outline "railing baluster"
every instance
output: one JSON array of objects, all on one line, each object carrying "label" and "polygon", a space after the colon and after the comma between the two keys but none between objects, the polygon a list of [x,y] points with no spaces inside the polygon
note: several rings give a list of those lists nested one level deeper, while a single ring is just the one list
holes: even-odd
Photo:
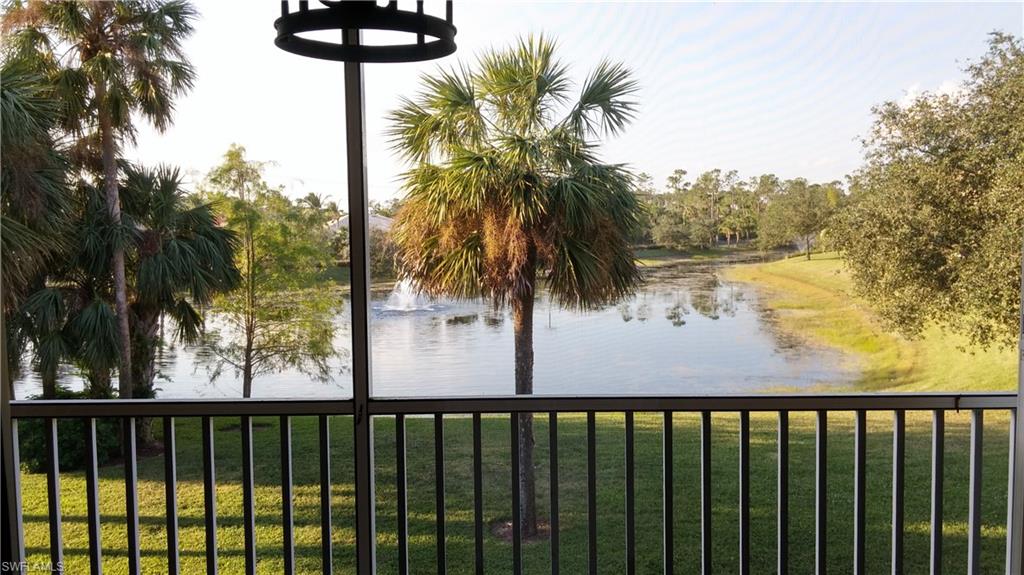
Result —
[{"label": "railing baluster", "polygon": [[674,504],[673,427],[674,413],[668,410],[664,413],[663,432],[663,575],[673,575],[674,571]]},{"label": "railing baluster", "polygon": [[209,416],[202,416],[204,495],[205,542],[206,570],[208,575],[216,575],[218,569],[217,562],[217,544],[216,495],[214,437],[213,419]]},{"label": "railing baluster", "polygon": [[514,412],[510,414],[510,429],[512,488],[512,520],[511,524],[513,547],[513,573],[517,574],[521,573],[521,537],[522,529],[521,466],[521,456],[520,447],[521,439],[520,418],[518,413]]},{"label": "railing baluster", "polygon": [[47,418],[44,422],[44,432],[46,460],[47,488],[49,523],[50,557],[52,566],[63,564],[63,543],[60,492],[60,478],[57,419]]},{"label": "railing baluster", "polygon": [[177,500],[176,490],[177,486],[176,467],[176,442],[174,417],[164,417],[162,422],[163,426],[165,501],[165,510],[168,570],[168,575],[177,575],[180,571],[180,565]]},{"label": "railing baluster", "polygon": [[744,575],[749,575],[750,571],[750,415],[749,411],[740,411],[739,463],[739,551],[740,573]]},{"label": "railing baluster", "polygon": [[625,413],[625,505],[626,571],[627,575],[635,575],[636,569],[635,510],[635,495],[634,426],[634,414],[631,410]]},{"label": "railing baluster", "polygon": [[968,573],[972,575],[981,573],[981,508],[983,475],[982,468],[984,412],[980,409],[973,409],[971,413],[970,434],[971,434],[969,500],[968,537]]},{"label": "railing baluster", "polygon": [[320,500],[321,532],[321,550],[322,572],[326,575],[333,573],[333,552],[332,529],[331,494],[330,436],[329,421],[329,416],[320,414],[319,419]]},{"label": "railing baluster", "polygon": [[445,513],[445,478],[444,443],[444,423],[443,414],[437,413],[434,418],[435,486],[436,549],[437,573],[443,575],[446,571],[446,536]]},{"label": "railing baluster", "polygon": [[893,416],[892,479],[892,513],[891,570],[894,575],[899,575],[903,573],[904,552],[904,507],[905,485],[905,410],[895,410]]},{"label": "railing baluster", "polygon": [[[396,448],[397,533],[398,541],[398,569],[399,575],[408,575],[409,567],[407,496],[407,461],[406,438],[406,423],[404,414],[397,414],[395,420]],[[474,473],[476,474],[478,464],[474,448]]]},{"label": "railing baluster", "polygon": [[550,493],[550,523],[551,575],[558,575],[560,570],[559,565],[560,558],[559,539],[559,481],[558,448],[558,413],[553,411],[549,413],[549,451]]},{"label": "railing baluster", "polygon": [[254,484],[252,422],[252,417],[244,414],[240,419],[242,458],[243,517],[245,568],[246,575],[255,575],[256,567],[255,526]]},{"label": "railing baluster", "polygon": [[593,575],[597,573],[598,544],[597,539],[597,482],[596,459],[596,413],[592,411],[587,413],[587,495],[588,517],[588,572]]},{"label": "railing baluster", "polygon": [[[1013,525],[1014,493],[1015,476],[1014,461],[1015,453],[1017,448],[1016,441],[1016,428],[1018,413],[1012,408],[1009,412],[1009,431],[1008,454],[1009,466],[1008,470],[1007,515],[1006,527],[1007,531],[1005,566],[1007,575],[1012,575],[1013,564],[1013,546],[1016,539],[1024,538],[1024,533],[1014,533]],[[1022,497],[1019,493],[1016,497]]]},{"label": "railing baluster", "polygon": [[136,419],[132,417],[124,418],[123,434],[125,442],[124,451],[124,470],[126,501],[127,540],[128,554],[128,570],[130,575],[139,575],[141,568],[140,531],[138,500],[137,478]]},{"label": "railing baluster", "polygon": [[0,417],[4,425],[8,425],[9,434],[2,432],[2,447],[0,451],[3,457],[2,471],[4,475],[3,511],[4,515],[3,534],[4,540],[3,545],[12,553],[10,559],[19,564],[25,561],[24,530],[21,490],[20,463],[18,428],[18,420],[10,416],[8,401],[10,399],[6,394],[0,393]]},{"label": "railing baluster", "polygon": [[789,566],[788,556],[789,502],[789,416],[788,411],[778,411],[777,463],[777,574],[782,575],[787,575]]},{"label": "railing baluster", "polygon": [[711,454],[711,412],[704,410],[701,414],[701,447],[700,451],[701,463],[700,471],[701,475],[701,562],[703,575],[712,575],[712,531]]},{"label": "railing baluster", "polygon": [[484,533],[482,464],[483,466],[481,417],[481,413],[473,413],[473,476],[474,484],[474,529],[475,551],[475,571],[478,575],[482,575],[484,571]]},{"label": "railing baluster", "polygon": [[475,571],[478,575],[482,575],[484,571],[484,523],[483,514],[482,443],[481,413],[473,413],[473,470],[474,492],[474,532],[475,554]]},{"label": "railing baluster", "polygon": [[293,574],[295,569],[294,550],[294,523],[293,500],[293,461],[292,454],[291,421],[290,416],[280,416],[280,445],[281,473],[282,540],[283,570],[288,575]]},{"label": "railing baluster", "polygon": [[96,422],[95,418],[87,418],[83,421],[85,428],[85,445],[86,449],[85,462],[86,495],[87,501],[87,527],[89,542],[90,573],[97,575],[102,574],[101,539],[99,501],[99,491]]},{"label": "railing baluster", "polygon": [[825,574],[827,570],[827,410],[818,410],[816,417],[816,428],[815,432],[816,448],[816,475],[815,498],[815,572],[819,575]]},{"label": "railing baluster", "polygon": [[935,409],[932,414],[931,494],[930,533],[930,575],[940,575],[942,571],[943,515],[944,454],[944,411],[940,409]]},{"label": "railing baluster", "polygon": [[866,575],[865,557],[866,515],[866,451],[867,431],[866,410],[857,410],[855,418],[855,433],[854,444],[855,457],[854,480],[854,559],[853,566],[855,575]]}]

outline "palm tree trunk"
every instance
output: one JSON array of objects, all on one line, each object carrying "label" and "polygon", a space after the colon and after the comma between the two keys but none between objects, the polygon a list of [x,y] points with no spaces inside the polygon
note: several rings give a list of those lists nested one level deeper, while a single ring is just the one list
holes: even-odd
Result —
[{"label": "palm tree trunk", "polygon": [[[534,257],[528,258],[527,284],[531,286],[530,293],[517,296],[512,303],[515,356],[515,391],[517,395],[529,395],[533,393],[533,372],[534,362],[533,339],[533,319],[535,274]],[[522,536],[527,537],[536,535],[538,528],[536,506],[536,490],[533,453],[534,449],[533,418],[532,413],[520,413],[519,417],[520,429],[520,442],[518,447],[520,458],[520,484],[522,528]]]},{"label": "palm tree trunk", "polygon": [[57,373],[56,368],[47,367],[42,370],[41,377],[42,389],[43,393],[42,395],[43,399],[56,399],[57,379]]},{"label": "palm tree trunk", "polygon": [[[114,284],[115,310],[118,322],[120,350],[120,363],[118,373],[120,398],[131,398],[133,389],[132,378],[131,343],[128,309],[124,246],[119,243],[114,246],[111,262]],[[105,88],[100,82],[97,86],[97,99],[101,102],[99,116],[106,203],[112,225],[117,226],[121,225],[121,210],[117,177],[116,152],[112,125],[109,111],[105,109]]]},{"label": "palm tree trunk", "polygon": [[155,382],[157,350],[160,344],[159,336],[160,314],[157,310],[148,309],[141,311],[137,309],[137,320],[134,327],[137,345],[133,346],[133,368],[137,370],[133,379],[141,393],[142,397],[151,397]]}]

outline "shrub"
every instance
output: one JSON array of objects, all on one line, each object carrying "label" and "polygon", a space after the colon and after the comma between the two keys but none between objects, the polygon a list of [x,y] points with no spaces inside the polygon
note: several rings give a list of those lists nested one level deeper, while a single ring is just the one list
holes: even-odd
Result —
[{"label": "shrub", "polygon": [[[58,419],[58,452],[59,466],[62,471],[84,469],[86,454],[85,429],[86,419]],[[40,419],[19,420],[18,430],[20,459],[30,472],[44,472],[47,463],[44,421]],[[120,456],[121,452],[120,442],[121,428],[119,419],[96,419],[97,458],[99,465],[107,464]],[[59,388],[56,399],[87,399],[88,395],[83,392],[74,392]]]}]

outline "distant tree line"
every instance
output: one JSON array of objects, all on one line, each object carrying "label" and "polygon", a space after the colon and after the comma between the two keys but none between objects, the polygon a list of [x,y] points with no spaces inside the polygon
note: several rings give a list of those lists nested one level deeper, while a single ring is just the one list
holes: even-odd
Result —
[{"label": "distant tree line", "polygon": [[742,180],[735,171],[709,170],[691,181],[685,170],[677,169],[667,179],[663,189],[657,189],[648,174],[638,176],[636,192],[643,200],[647,208],[637,236],[632,239],[637,244],[656,244],[677,250],[704,249],[720,245],[738,244],[742,241],[755,241],[760,248],[767,249],[797,245],[809,256],[819,236],[828,226],[844,199],[844,189],[840,182],[813,184],[802,178],[783,181],[771,174]]}]

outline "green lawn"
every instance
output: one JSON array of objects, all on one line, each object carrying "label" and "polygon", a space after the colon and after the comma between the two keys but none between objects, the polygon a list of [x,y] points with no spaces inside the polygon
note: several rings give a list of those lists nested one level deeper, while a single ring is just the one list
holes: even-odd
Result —
[{"label": "green lawn", "polygon": [[955,390],[959,391],[1014,390],[1017,382],[1017,355],[1014,349],[973,349],[963,337],[943,332],[937,327],[927,328],[920,339],[910,340],[888,332],[877,321],[866,304],[851,295],[851,281],[840,260],[835,254],[815,254],[810,262],[800,257],[770,263],[734,266],[727,271],[727,278],[763,285],[769,290],[768,306],[776,313],[781,328],[820,344],[831,346],[846,352],[856,363],[862,374],[855,390],[922,391]]},{"label": "green lawn", "polygon": [[[623,417],[619,414],[598,416],[599,562],[601,573],[616,574],[624,572]],[[560,418],[561,567],[564,573],[586,572],[585,416],[573,414]],[[448,566],[451,573],[472,573],[471,420],[455,416],[446,420]],[[636,424],[638,572],[661,572],[661,416],[639,413]],[[675,560],[678,573],[696,573],[699,554],[699,417],[693,414],[675,415]],[[434,521],[433,421],[418,418],[408,421],[409,521],[413,573],[433,572],[435,562]],[[833,413],[829,420],[829,549],[830,573],[849,573],[852,553],[852,413]],[[714,563],[718,573],[736,573],[737,469],[737,415],[715,415],[713,439]],[[320,572],[318,456],[315,418],[295,418],[293,431],[297,564],[301,573]],[[222,573],[243,573],[239,433],[228,418],[217,419],[216,454],[219,566]],[[811,573],[813,554],[814,425],[810,414],[793,414],[791,421],[791,555],[795,573]],[[758,572],[767,572],[775,554],[775,416],[755,414],[752,419],[752,554]],[[179,419],[178,423],[179,501],[182,573],[198,573],[204,569],[200,429],[195,419]],[[929,414],[912,413],[908,415],[906,517],[907,573],[926,573],[928,533]],[[889,554],[891,414],[869,415],[868,510],[868,573],[887,571]],[[257,534],[260,573],[281,572],[278,436],[275,419],[261,419],[268,427],[255,430]],[[984,467],[984,573],[1000,573],[1005,534],[1008,418],[1000,412],[987,416]],[[947,573],[965,572],[968,469],[968,416],[950,413],[947,424],[945,544]],[[353,572],[353,501],[350,418],[332,419],[332,499],[334,562],[338,573]],[[391,417],[376,420],[379,573],[396,572],[394,424]],[[161,456],[139,460],[143,572],[165,572],[164,487]],[[485,516],[488,522],[510,517],[509,418],[485,417],[483,423]],[[100,473],[105,573],[127,573],[122,469],[112,465]],[[64,473],[61,481],[67,573],[87,573],[86,508],[82,473]],[[31,561],[47,561],[46,487],[43,474],[22,474],[26,541]],[[487,533],[485,550],[488,572],[505,574],[510,568],[510,545]],[[542,513],[547,514],[547,418],[537,420],[539,487]],[[526,573],[546,573],[550,547],[545,540],[524,546]]]}]

